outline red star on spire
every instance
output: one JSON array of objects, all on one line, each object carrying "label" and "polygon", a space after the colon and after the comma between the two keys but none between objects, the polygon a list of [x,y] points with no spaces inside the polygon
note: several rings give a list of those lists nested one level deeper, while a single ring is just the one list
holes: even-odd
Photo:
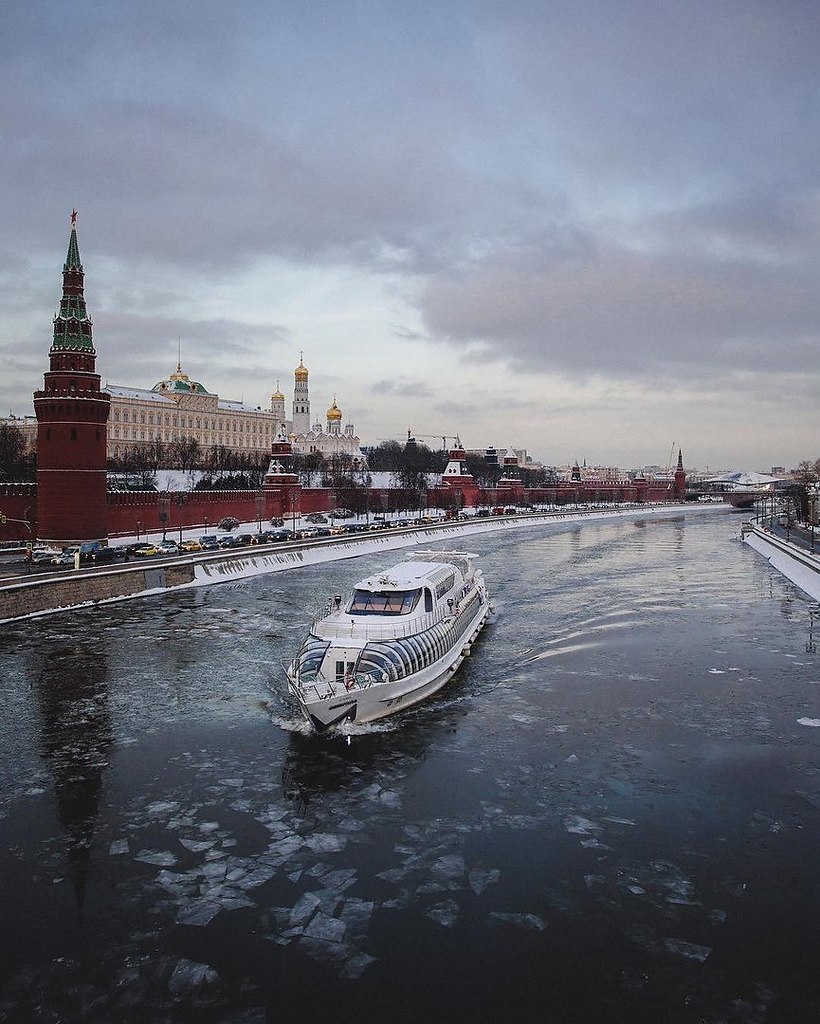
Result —
[{"label": "red star on spire", "polygon": [[78,213],[74,208],[71,214],[71,226],[72,228],[76,227],[76,221]]}]

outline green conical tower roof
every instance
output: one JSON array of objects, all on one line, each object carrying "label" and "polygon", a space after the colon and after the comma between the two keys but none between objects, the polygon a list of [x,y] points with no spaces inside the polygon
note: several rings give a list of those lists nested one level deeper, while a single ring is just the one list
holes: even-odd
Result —
[{"label": "green conical tower roof", "polygon": [[64,350],[78,350],[94,353],[92,334],[92,323],[87,313],[84,296],[84,277],[77,238],[76,228],[77,210],[71,214],[71,228],[67,254],[63,270],[63,292],[58,313],[54,319],[54,331],[51,351]]}]

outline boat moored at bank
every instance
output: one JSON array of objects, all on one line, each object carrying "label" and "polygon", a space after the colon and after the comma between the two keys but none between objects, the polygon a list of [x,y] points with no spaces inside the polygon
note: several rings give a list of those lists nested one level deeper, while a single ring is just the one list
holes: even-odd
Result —
[{"label": "boat moored at bank", "polygon": [[359,580],[346,602],[337,594],[314,622],[295,659],[286,666],[288,686],[308,721],[319,731],[346,721],[360,723],[377,720],[416,704],[441,688],[458,668],[487,619],[490,609],[482,572],[475,567],[476,553],[447,551],[415,551],[393,568]]}]

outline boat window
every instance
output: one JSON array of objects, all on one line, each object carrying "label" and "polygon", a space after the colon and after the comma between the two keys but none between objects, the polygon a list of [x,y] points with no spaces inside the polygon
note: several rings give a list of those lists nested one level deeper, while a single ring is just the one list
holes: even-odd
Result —
[{"label": "boat window", "polygon": [[433,608],[433,599],[432,594],[429,589],[425,588],[424,593],[424,608],[425,612],[432,612]]},{"label": "boat window", "polygon": [[329,645],[329,641],[325,641],[309,638],[304,644],[298,655],[298,676],[303,681],[309,681],[316,678]]},{"label": "boat window", "polygon": [[350,678],[354,675],[356,665],[354,661],[349,661],[335,660],[335,677],[337,682],[342,681],[346,676]]},{"label": "boat window", "polygon": [[443,579],[438,582],[436,586],[436,597],[440,599],[451,589],[455,581],[455,574],[451,571],[446,573]]},{"label": "boat window", "polygon": [[348,614],[355,615],[405,615],[411,613],[418,602],[421,593],[420,589],[409,591],[390,591],[374,592],[356,589],[348,609]]}]

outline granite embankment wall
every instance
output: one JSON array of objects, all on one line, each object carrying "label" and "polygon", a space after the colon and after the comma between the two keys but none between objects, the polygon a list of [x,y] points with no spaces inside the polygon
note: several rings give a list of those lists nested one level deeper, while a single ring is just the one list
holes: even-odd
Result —
[{"label": "granite embankment wall", "polygon": [[820,601],[820,560],[819,556],[777,536],[755,524],[744,524],[742,531],[743,540],[756,551],[765,557],[774,568],[816,601]]},{"label": "granite embankment wall", "polygon": [[194,578],[194,566],[190,562],[151,567],[147,566],[87,572],[73,570],[57,577],[51,576],[37,580],[26,579],[5,584],[0,590],[0,621],[128,597],[145,592],[172,588],[190,584]]},{"label": "granite embankment wall", "polygon": [[[651,507],[642,506],[594,511],[555,512],[520,516],[479,518],[455,521],[404,531],[384,531],[276,546],[231,551],[208,557],[99,570],[74,570],[58,576],[44,575],[36,579],[9,580],[0,585],[0,621],[66,610],[73,607],[152,594],[187,586],[204,586],[372,553],[434,543],[458,537],[570,522],[627,518],[680,513],[685,510],[680,506]],[[703,510],[688,508],[688,514]]]}]

